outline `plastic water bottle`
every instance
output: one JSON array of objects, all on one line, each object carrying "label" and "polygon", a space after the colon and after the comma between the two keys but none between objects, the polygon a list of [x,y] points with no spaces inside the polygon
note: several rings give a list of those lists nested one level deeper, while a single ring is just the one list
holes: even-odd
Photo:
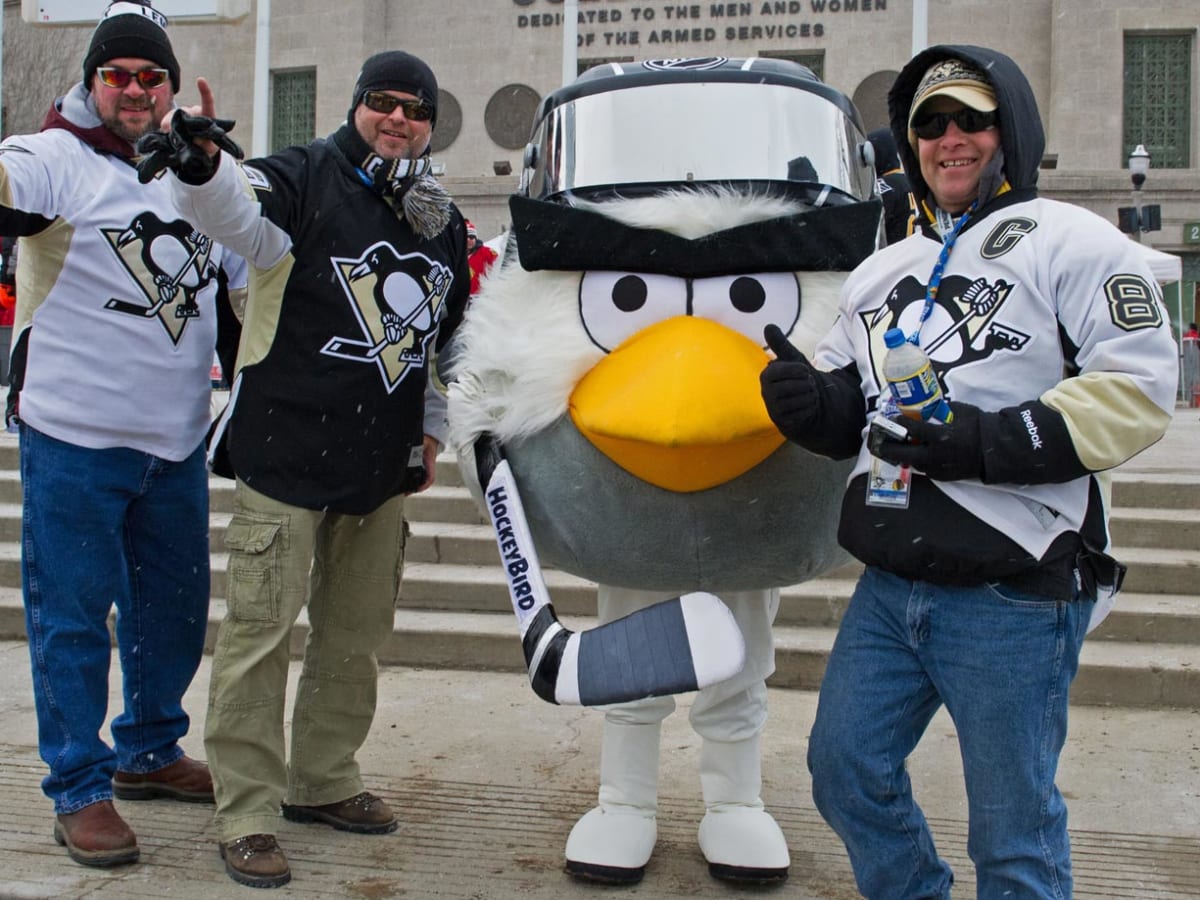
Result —
[{"label": "plastic water bottle", "polygon": [[920,420],[933,420],[944,424],[950,422],[953,417],[952,412],[942,393],[941,387],[935,375],[931,361],[924,351],[906,339],[902,329],[892,328],[885,333],[884,338],[887,349],[883,365],[883,373],[900,412],[910,418]]}]

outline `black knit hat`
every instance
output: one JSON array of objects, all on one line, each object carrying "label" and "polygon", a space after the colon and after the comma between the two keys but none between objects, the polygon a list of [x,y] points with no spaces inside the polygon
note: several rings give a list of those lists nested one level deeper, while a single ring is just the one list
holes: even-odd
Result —
[{"label": "black knit hat", "polygon": [[355,84],[352,102],[347,119],[353,125],[354,113],[364,94],[369,91],[386,90],[400,91],[412,94],[433,109],[431,128],[436,127],[438,90],[437,80],[429,66],[419,58],[403,51],[386,51],[373,55],[364,62]]},{"label": "black knit hat", "polygon": [[178,93],[180,84],[180,69],[166,32],[167,18],[147,4],[130,0],[119,0],[110,4],[93,33],[83,64],[83,82],[85,89],[90,90],[92,79],[97,67],[110,60],[118,58],[138,58],[150,60],[168,71],[173,90]]}]

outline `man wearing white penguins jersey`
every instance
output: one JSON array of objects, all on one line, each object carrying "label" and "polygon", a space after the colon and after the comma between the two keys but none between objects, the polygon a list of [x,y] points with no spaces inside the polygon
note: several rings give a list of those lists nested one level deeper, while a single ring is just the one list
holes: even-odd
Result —
[{"label": "man wearing white penguins jersey", "polygon": [[[1122,568],[1109,554],[1107,472],[1161,438],[1173,413],[1177,356],[1155,281],[1134,243],[1089,211],[1037,197],[1036,181],[1045,140],[1031,88],[1013,61],[997,51],[967,46],[937,46],[918,54],[899,75],[889,95],[891,127],[921,209],[919,232],[869,258],[845,282],[837,323],[809,362],[776,331],[767,336],[778,357],[761,375],[767,408],[785,436],[815,452],[856,461],[843,500],[839,540],[867,566],[845,613],[824,678],[807,756],[816,804],[848,849],[859,889],[868,898],[950,897],[953,876],[913,795],[904,764],[937,709],[945,704],[959,736],[969,809],[969,849],[980,897],[1070,898],[1072,879],[1066,804],[1054,782],[1058,758],[1066,737],[1069,691],[1086,631],[1102,616],[1120,584]],[[882,373],[886,330],[899,328],[929,354],[953,415],[948,424],[905,419],[899,437],[869,427],[869,415],[893,415]],[[912,467],[904,491],[880,489],[885,465]]]},{"label": "man wearing white penguins jersey", "polygon": [[[112,801],[162,798],[212,803],[212,782],[206,765],[185,755],[179,744],[190,724],[182,700],[202,658],[210,588],[207,476],[203,443],[210,419],[211,371],[224,269],[234,287],[244,287],[244,263],[175,212],[166,185],[139,185],[134,145],[173,106],[181,72],[161,14],[138,2],[111,3],[93,32],[82,64],[82,79],[51,105],[40,133],[8,137],[0,147],[0,233],[20,236],[21,256],[8,418],[19,421],[22,493],[22,581],[39,731],[39,752],[50,769],[42,788],[55,805],[54,837],[79,864],[107,868],[139,860],[138,840]],[[115,639],[122,675],[123,710],[111,721],[112,747],[103,739],[113,642],[107,616],[116,607]]]}]

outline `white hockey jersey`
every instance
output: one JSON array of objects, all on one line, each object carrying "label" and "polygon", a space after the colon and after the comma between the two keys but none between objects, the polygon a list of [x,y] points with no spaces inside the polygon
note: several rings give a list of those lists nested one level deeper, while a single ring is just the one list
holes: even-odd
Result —
[{"label": "white hockey jersey", "polygon": [[98,151],[69,130],[54,128],[37,134],[11,137],[0,146],[0,228],[22,235],[14,335],[21,419],[35,429],[60,440],[91,448],[129,447],[172,461],[188,457],[204,438],[210,419],[210,374],[217,329],[215,304],[218,267],[231,260],[234,286],[245,286],[245,265],[177,216],[164,181],[141,185],[131,161]]},{"label": "white hockey jersey", "polygon": [[[907,335],[920,328],[920,345],[931,358],[948,398],[1000,413],[984,422],[984,479],[929,483],[968,516],[937,521],[949,507],[940,502],[903,511],[867,509],[865,488],[870,456],[865,440],[857,457],[843,509],[842,539],[857,556],[916,578],[924,571],[954,582],[1008,574],[1043,558],[1059,537],[1078,533],[1091,551],[1107,550],[1108,471],[1161,436],[1174,409],[1176,354],[1158,287],[1138,248],[1109,224],[1082,208],[1044,198],[993,204],[988,215],[963,229],[950,255],[930,317],[920,325],[926,287],[942,246],[928,231],[886,248],[852,274],[845,284],[838,323],[817,349],[814,363],[827,371],[855,366],[869,411],[879,405],[885,330],[899,326]],[[908,540],[896,546],[897,532],[881,525],[903,515],[904,528],[922,537],[917,548]],[[1029,556],[1013,560],[1010,540]]]}]

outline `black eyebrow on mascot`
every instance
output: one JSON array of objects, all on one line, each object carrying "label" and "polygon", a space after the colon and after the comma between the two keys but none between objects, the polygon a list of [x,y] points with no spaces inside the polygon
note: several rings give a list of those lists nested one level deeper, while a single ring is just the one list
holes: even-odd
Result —
[{"label": "black eyebrow on mascot", "polygon": [[[775,668],[771,628],[782,587],[811,579],[848,561],[836,540],[836,523],[850,462],[820,458],[785,440],[766,415],[758,376],[769,360],[763,328],[774,323],[807,355],[833,323],[845,275],[879,246],[881,213],[870,146],[854,104],[803,66],[784,60],[713,58],[605,64],[543,99],[525,153],[521,187],[510,199],[512,226],[503,258],[482,284],[448,353],[450,435],[468,486],[493,523],[533,688],[548,701],[606,708],[601,805],[580,820],[567,844],[568,871],[593,881],[638,881],[653,844],[653,795],[642,776],[657,769],[658,728],[680,692],[698,691],[690,716],[704,740],[700,775],[708,809],[699,837],[714,876],[768,882],[787,876],[787,846],[758,798],[758,736],[766,716],[766,679]],[[558,623],[541,570],[543,562],[599,584],[598,627],[576,634]],[[731,777],[739,795],[710,800],[704,759],[711,770]]]}]

